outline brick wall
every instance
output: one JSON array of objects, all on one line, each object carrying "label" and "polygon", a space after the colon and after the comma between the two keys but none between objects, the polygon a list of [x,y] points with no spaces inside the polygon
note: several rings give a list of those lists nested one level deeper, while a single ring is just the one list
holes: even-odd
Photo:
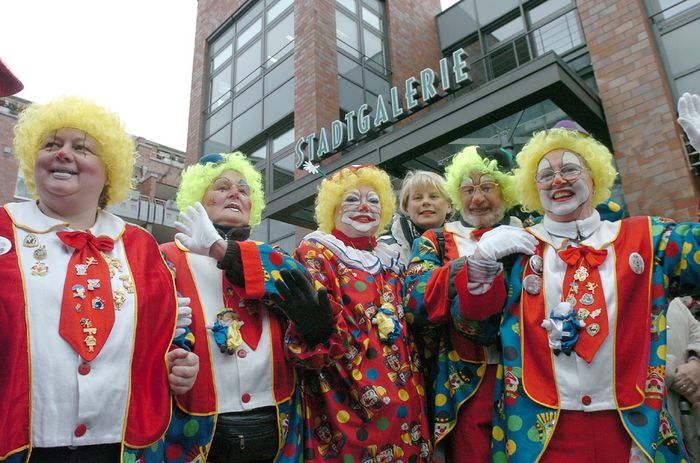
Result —
[{"label": "brick wall", "polygon": [[671,95],[642,0],[578,0],[577,2],[590,55],[601,97],[629,211],[633,215],[643,214],[664,216],[679,220],[694,220],[697,188],[693,178],[688,170],[681,138],[681,130],[677,124],[675,104]]}]

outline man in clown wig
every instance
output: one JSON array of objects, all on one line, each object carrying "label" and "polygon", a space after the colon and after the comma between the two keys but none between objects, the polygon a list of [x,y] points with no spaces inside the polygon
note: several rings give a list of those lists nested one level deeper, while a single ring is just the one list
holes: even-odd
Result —
[{"label": "man in clown wig", "polygon": [[[507,294],[500,273],[486,293],[474,296],[461,309],[464,317],[486,323],[489,314],[502,314],[500,333],[503,354],[493,432],[492,460],[520,462],[608,462],[631,461],[683,462],[687,459],[677,431],[667,411],[665,390],[658,382],[664,377],[666,336],[665,313],[669,296],[698,292],[700,284],[700,230],[696,223],[675,223],[669,219],[641,216],[613,222],[602,220],[594,207],[609,197],[616,173],[609,150],[572,122],[564,120],[552,129],[536,133],[517,156],[516,184],[523,207],[544,213],[543,221],[523,232],[536,239],[532,250],[519,258],[507,278]],[[679,101],[680,120],[695,148],[700,147],[700,98],[686,94]],[[496,266],[504,250],[498,246],[478,248],[468,263]],[[503,236],[500,227],[483,236]]]}]

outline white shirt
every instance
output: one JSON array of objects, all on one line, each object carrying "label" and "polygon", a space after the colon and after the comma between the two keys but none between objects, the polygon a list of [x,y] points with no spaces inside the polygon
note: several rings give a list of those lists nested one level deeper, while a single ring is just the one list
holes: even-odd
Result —
[{"label": "white shirt", "polygon": [[621,222],[613,222],[601,221],[598,211],[594,211],[587,219],[569,222],[555,222],[545,217],[543,222],[530,228],[534,235],[549,244],[544,250],[543,261],[546,272],[543,276],[543,290],[546,300],[546,312],[548,313],[562,300],[562,287],[567,265],[558,255],[558,251],[566,248],[570,240],[581,238],[580,244],[599,249],[608,249],[608,254],[604,262],[598,267],[607,307],[609,327],[609,333],[589,365],[574,352],[569,356],[562,354],[554,356],[554,371],[560,398],[561,408],[566,410],[595,411],[616,409],[613,384],[614,380],[613,348],[617,309],[616,292],[615,257],[612,242],[619,232]]},{"label": "white shirt", "polygon": [[[131,354],[133,350],[135,322],[134,295],[124,291],[126,300],[119,310],[115,310],[115,323],[98,357],[89,363],[90,369],[85,375],[78,372],[83,361],[75,351],[59,334],[58,330],[65,277],[68,264],[74,249],[63,244],[55,232],[69,230],[68,224],[44,215],[34,202],[8,203],[6,207],[16,227],[15,239],[27,306],[30,353],[31,385],[31,434],[33,447],[78,446],[121,442],[129,394]],[[108,255],[120,259],[122,272],[116,272],[111,279],[112,289],[123,288],[123,281],[119,279],[120,274],[131,277],[121,236],[126,224],[119,218],[106,211],[99,211],[95,225],[90,230],[95,236],[106,235],[116,240],[114,248]],[[35,247],[28,247],[23,244],[29,234],[36,236],[39,245],[46,245],[47,254],[43,262],[49,267],[46,275],[32,275],[31,268],[37,261],[34,256]],[[87,429],[81,436],[76,435],[76,429],[82,425]]]}]

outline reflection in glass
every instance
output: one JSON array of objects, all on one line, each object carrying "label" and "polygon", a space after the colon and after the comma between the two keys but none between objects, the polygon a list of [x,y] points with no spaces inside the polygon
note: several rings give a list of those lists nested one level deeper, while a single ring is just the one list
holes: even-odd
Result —
[{"label": "reflection in glass", "polygon": [[239,92],[234,100],[233,117],[235,118],[248,108],[262,99],[262,88],[263,86],[261,81],[257,81],[249,87],[244,92]]},{"label": "reflection in glass", "polygon": [[272,69],[273,70],[268,71],[264,78],[265,84],[265,88],[267,92],[273,90],[293,76],[294,70],[294,57],[289,57]]},{"label": "reflection in glass", "polygon": [[232,56],[233,50],[233,44],[231,43],[224,48],[219,54],[214,57],[213,62],[213,69],[211,70],[216,70],[219,66],[225,62]]},{"label": "reflection in glass", "polygon": [[266,60],[269,60],[268,66],[277,62],[279,57],[275,58],[275,57],[283,48],[285,54],[293,50],[294,30],[294,15],[288,15],[276,25],[266,33]]},{"label": "reflection in glass", "polygon": [[261,69],[261,59],[260,55],[261,51],[261,42],[257,41],[248,49],[236,58],[236,66],[235,91],[239,91],[244,86],[260,75]]},{"label": "reflection in glass", "polygon": [[225,68],[213,78],[211,86],[211,93],[210,102],[213,108],[214,109],[224,103],[230,96],[228,93],[231,88],[231,64]]},{"label": "reflection in glass", "polygon": [[264,145],[252,151],[248,156],[251,161],[251,162],[255,163],[261,160],[267,159],[266,158],[266,146]]},{"label": "reflection in glass", "polygon": [[295,169],[294,156],[289,155],[273,163],[273,189],[278,189],[294,181],[294,173]]},{"label": "reflection in glass", "polygon": [[339,105],[342,110],[347,112],[354,110],[364,102],[364,93],[362,88],[339,76]]},{"label": "reflection in glass", "polygon": [[264,127],[266,128],[270,126],[287,115],[293,112],[294,108],[294,79],[293,78],[273,92],[266,96],[264,102]]},{"label": "reflection in glass", "polygon": [[529,23],[532,25],[564,8],[572,5],[572,0],[548,0],[529,10],[528,13]]},{"label": "reflection in glass", "polygon": [[258,18],[257,20],[252,23],[249,27],[238,35],[236,42],[236,49],[239,50],[246,44],[256,35],[262,30],[262,18]]},{"label": "reflection in glass", "polygon": [[573,48],[583,44],[583,35],[577,20],[577,16],[575,11],[572,11],[560,17],[553,20],[532,32],[531,36],[536,55],[538,56],[550,51],[554,51],[559,54],[563,54]]},{"label": "reflection in glass", "polygon": [[338,4],[342,5],[343,6],[354,13],[357,13],[357,10],[355,0],[336,0]]},{"label": "reflection in glass", "polygon": [[204,153],[222,153],[229,152],[231,147],[230,140],[231,128],[231,124],[228,124],[222,129],[204,142]]},{"label": "reflection in glass", "polygon": [[290,145],[294,142],[294,129],[293,127],[279,135],[272,140],[272,152],[273,154],[278,152],[282,149]]},{"label": "reflection in glass", "polygon": [[205,124],[205,137],[212,133],[216,131],[231,120],[231,104],[230,102],[209,116]]},{"label": "reflection in glass", "polygon": [[382,30],[382,23],[380,17],[370,10],[363,6],[362,9],[362,17],[363,21],[379,30]]},{"label": "reflection in glass", "polygon": [[283,12],[288,7],[293,4],[293,0],[280,0],[273,6],[268,8],[266,14],[266,23],[269,24]]},{"label": "reflection in glass", "polygon": [[383,46],[381,38],[376,35],[369,30],[363,27],[364,50],[366,57],[376,63],[382,68],[384,64],[383,51]]},{"label": "reflection in glass", "polygon": [[346,15],[337,10],[336,11],[336,34],[338,47],[359,59],[359,43],[357,25],[355,21]]},{"label": "reflection in glass", "polygon": [[258,103],[233,121],[232,132],[233,144],[239,146],[259,133],[262,129],[262,104]]}]

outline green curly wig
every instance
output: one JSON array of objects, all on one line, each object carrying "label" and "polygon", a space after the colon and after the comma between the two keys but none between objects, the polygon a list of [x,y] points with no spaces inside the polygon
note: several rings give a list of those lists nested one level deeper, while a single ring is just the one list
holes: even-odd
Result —
[{"label": "green curly wig", "polygon": [[189,206],[202,201],[208,189],[212,184],[224,171],[231,170],[236,172],[243,176],[251,189],[251,198],[250,227],[257,225],[261,222],[262,212],[265,206],[264,193],[261,175],[242,152],[222,154],[223,160],[215,163],[209,162],[205,164],[192,164],[182,172],[181,180],[176,197],[177,208],[182,211]]},{"label": "green curly wig", "polygon": [[315,217],[320,230],[329,233],[335,228],[335,215],[345,193],[350,190],[362,185],[372,187],[379,196],[381,208],[379,226],[375,236],[379,236],[392,220],[396,200],[388,174],[373,166],[362,166],[358,167],[346,167],[329,178],[322,181],[316,198],[315,211]]},{"label": "green curly wig", "polygon": [[132,137],[126,133],[118,115],[85,98],[74,96],[63,96],[43,104],[32,104],[20,114],[19,119],[15,127],[14,150],[25,178],[26,185],[34,198],[38,198],[34,174],[34,164],[42,143],[47,135],[60,129],[71,128],[80,130],[88,134],[99,143],[99,151],[98,156],[105,166],[106,182],[99,206],[103,207],[109,204],[117,204],[125,200],[130,192],[135,155],[135,145]]},{"label": "green curly wig", "polygon": [[563,128],[554,128],[536,133],[530,141],[525,145],[516,158],[518,168],[515,173],[516,187],[524,210],[544,213],[539,197],[535,177],[540,160],[549,152],[559,149],[564,149],[579,155],[585,160],[593,181],[594,189],[592,200],[592,207],[602,203],[609,198],[617,173],[612,163],[613,155],[604,145],[586,134],[576,131]]},{"label": "green curly wig", "polygon": [[518,198],[515,188],[514,175],[502,172],[498,168],[498,162],[495,160],[482,158],[477,151],[477,146],[468,146],[455,156],[452,161],[445,169],[446,187],[455,210],[462,212],[462,203],[460,187],[464,178],[476,173],[487,174],[493,177],[498,184],[507,209],[519,204]]}]

